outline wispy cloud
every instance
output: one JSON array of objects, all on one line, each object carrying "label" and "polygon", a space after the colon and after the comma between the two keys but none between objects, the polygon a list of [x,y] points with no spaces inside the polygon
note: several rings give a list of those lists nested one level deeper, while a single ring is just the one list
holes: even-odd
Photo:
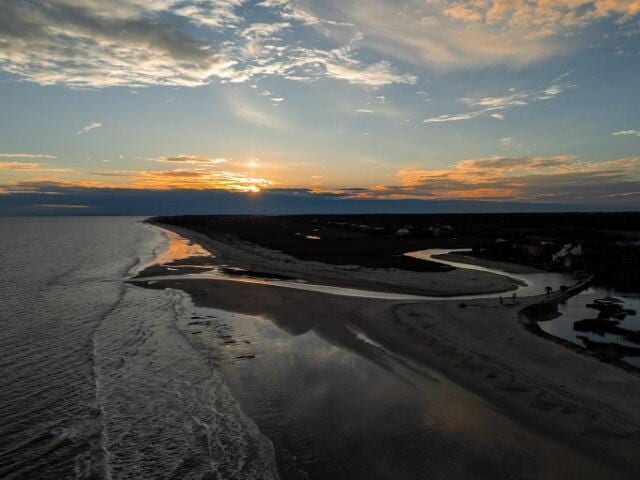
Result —
[{"label": "wispy cloud", "polygon": [[277,130],[289,129],[289,125],[277,114],[273,111],[278,109],[264,110],[253,102],[250,98],[246,98],[234,92],[228,92],[226,99],[232,114],[239,119],[246,122]]},{"label": "wispy cloud", "polygon": [[514,137],[504,137],[499,139],[499,142],[501,146],[506,147],[511,147],[518,146],[518,140]]},{"label": "wispy cloud", "polygon": [[476,118],[480,116],[486,112],[480,111],[473,111],[475,112],[470,112],[455,114],[444,114],[439,116],[427,118],[422,123],[441,123],[461,121],[468,120]]},{"label": "wispy cloud", "polygon": [[76,132],[76,135],[79,135],[87,133],[95,129],[102,127],[102,124],[99,122],[93,122],[83,127]]},{"label": "wispy cloud", "polygon": [[519,91],[512,89],[506,94],[498,96],[488,96],[476,98],[461,98],[457,100],[473,110],[460,113],[448,114],[443,114],[438,116],[426,118],[423,123],[439,123],[469,120],[485,116],[498,120],[503,120],[505,117],[505,111],[516,108],[521,108],[536,102],[551,100],[566,91],[576,87],[575,85],[566,81],[566,75],[562,75],[555,80],[550,86],[538,91]]},{"label": "wispy cloud", "polygon": [[[621,23],[634,18],[640,13],[640,6],[636,0],[455,0],[399,0],[391,2],[384,0],[366,0],[350,1],[328,0],[322,3],[323,10],[355,24],[365,37],[365,46],[417,65],[441,68],[474,67],[501,64],[519,67],[559,54],[567,49],[567,37],[578,30],[604,18],[612,18]],[[316,1],[304,0],[304,4],[309,8],[313,6],[320,10]]]},{"label": "wispy cloud", "polygon": [[228,159],[222,158],[215,158],[203,157],[191,155],[179,155],[177,156],[161,157],[149,158],[148,160],[157,162],[179,164],[211,165],[218,165],[223,164],[228,162]]},{"label": "wispy cloud", "polygon": [[52,203],[48,204],[36,204],[33,206],[41,208],[64,209],[80,209],[89,208],[91,207],[87,205],[71,204],[67,204]]},{"label": "wispy cloud", "polygon": [[639,136],[640,138],[640,130],[623,130],[612,133],[613,136]]},{"label": "wispy cloud", "polygon": [[0,153],[0,158],[14,158],[43,159],[54,159],[58,158],[54,155],[46,154],[22,153]]},{"label": "wispy cloud", "polygon": [[49,167],[38,163],[16,162],[6,162],[0,161],[0,170],[32,171],[35,172],[67,172],[72,171],[72,169],[66,168]]}]

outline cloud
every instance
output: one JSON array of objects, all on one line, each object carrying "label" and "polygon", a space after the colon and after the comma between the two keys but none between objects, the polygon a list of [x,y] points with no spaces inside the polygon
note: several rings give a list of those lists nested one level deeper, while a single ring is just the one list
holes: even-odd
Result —
[{"label": "cloud", "polygon": [[318,2],[300,0],[292,3],[303,4],[309,11],[314,9],[354,24],[364,36],[366,46],[398,59],[421,66],[429,66],[441,69],[476,67],[499,64],[520,67],[560,54],[571,46],[565,39],[576,31],[604,18],[612,18],[621,24],[637,16],[640,11],[640,5],[637,0],[399,0],[393,2],[385,0],[329,0]]},{"label": "cloud", "polygon": [[477,99],[464,98],[460,100],[472,107],[480,107],[488,111],[507,109],[527,105],[530,100],[531,94],[524,92],[515,92],[517,93],[508,94],[503,96],[491,97],[484,97]]},{"label": "cloud", "polygon": [[[125,86],[132,88],[156,85],[193,87],[210,83],[215,80],[237,83],[268,76],[283,76],[292,80],[310,81],[325,78],[342,79],[354,84],[373,86],[413,82],[413,75],[396,73],[388,61],[363,63],[355,58],[353,41],[331,50],[319,48],[317,42],[307,43],[306,37],[292,36],[285,42],[283,38],[291,29],[306,28],[310,25],[322,25],[336,28],[346,24],[320,19],[293,2],[261,2],[261,6],[275,11],[282,21],[272,22],[250,22],[242,8],[248,0],[105,0],[101,1],[59,0],[55,2],[5,2],[0,20],[0,69],[26,80],[43,85],[61,84],[76,88],[98,88]],[[185,21],[195,25],[196,29],[185,27]]]},{"label": "cloud", "polygon": [[[271,180],[239,172],[214,170],[209,168],[180,168],[165,170],[146,170],[115,172],[91,172],[110,181],[62,181],[58,179],[41,179],[11,182],[0,185],[0,191],[7,193],[29,192],[33,185],[33,191],[48,192],[50,186],[114,189],[123,188],[139,190],[173,190],[178,189],[201,190],[220,190],[244,192],[257,192],[275,185]],[[62,170],[34,168],[29,171],[48,172],[58,172]]]},{"label": "cloud", "polygon": [[640,136],[640,131],[638,130],[621,130],[623,131],[618,131],[611,134],[614,136]]},{"label": "cloud", "polygon": [[355,112],[360,113],[370,114],[375,113],[375,111],[368,109],[356,109]]},{"label": "cloud", "polygon": [[158,162],[171,163],[193,164],[206,165],[218,165],[229,162],[224,158],[216,158],[202,157],[190,155],[177,155],[179,156],[167,157],[163,157],[151,158],[147,160]]},{"label": "cloud", "polygon": [[21,158],[36,159],[40,158],[47,159],[54,159],[58,158],[54,155],[44,154],[22,153],[0,153],[0,158]]},{"label": "cloud", "polygon": [[279,115],[273,113],[273,109],[265,111],[252,103],[251,99],[244,98],[240,95],[233,92],[228,92],[226,99],[232,114],[241,120],[250,123],[277,130],[283,130],[290,127]]},{"label": "cloud", "polygon": [[347,62],[325,62],[326,76],[338,79],[346,80],[350,83],[375,87],[379,87],[392,84],[413,84],[418,80],[416,76],[408,74],[399,74],[395,73],[390,63],[385,61],[363,67],[359,62],[353,61]]},{"label": "cloud", "polygon": [[436,117],[432,117],[424,119],[422,123],[442,123],[460,121],[468,120],[476,118],[480,116],[485,112],[481,111],[476,111],[474,112],[469,112],[457,114],[444,114]]},{"label": "cloud", "polygon": [[494,157],[463,160],[448,168],[434,169],[404,168],[396,173],[400,185],[383,185],[353,194],[359,198],[403,198],[464,199],[514,201],[557,201],[596,202],[605,199],[640,197],[640,157],[629,157],[599,162],[584,162],[572,156],[541,157]]},{"label": "cloud", "polygon": [[616,15],[620,21],[624,21],[640,13],[640,3],[636,0],[534,0],[530,1],[496,0],[481,1],[469,0],[457,0],[444,12],[451,11],[452,17],[462,22],[488,24],[509,28],[527,30],[536,28],[540,30],[538,35],[551,35],[575,27],[581,27],[602,18]]},{"label": "cloud", "polygon": [[553,99],[567,90],[577,87],[575,85],[566,81],[566,75],[562,75],[553,81],[551,85],[539,91],[518,91],[512,88],[506,95],[496,96],[488,96],[476,98],[459,98],[459,102],[473,109],[467,112],[451,114],[444,114],[434,117],[427,117],[422,123],[438,123],[469,120],[485,116],[500,120],[505,118],[503,111],[511,109],[524,107],[532,103],[549,100]]},{"label": "cloud", "polygon": [[182,2],[171,0],[146,2],[138,0],[111,0],[85,2],[78,0],[60,0],[55,2],[4,2],[0,25],[0,68],[24,79],[43,85],[62,84],[78,88],[97,88],[115,86],[177,85],[182,86],[195,86],[207,83],[214,77],[226,78],[226,72],[233,62],[217,52],[206,42],[193,37],[169,23],[162,23],[160,14],[179,15],[170,10]]},{"label": "cloud", "polygon": [[489,169],[494,171],[533,170],[552,168],[561,168],[570,166],[573,162],[572,157],[566,156],[558,156],[549,158],[539,157],[529,157],[525,156],[517,157],[505,157],[496,156],[487,158],[464,160],[455,165],[457,170],[471,172],[479,170]]},{"label": "cloud", "polygon": [[45,208],[66,209],[79,209],[90,208],[90,206],[88,205],[66,204],[61,204],[55,203],[57,204],[36,204],[33,206],[40,208]]},{"label": "cloud", "polygon": [[555,43],[545,39],[533,39],[519,31],[503,29],[487,24],[468,25],[453,17],[462,15],[462,9],[457,9],[449,2],[414,0],[402,0],[391,2],[380,0],[357,0],[346,2],[333,0],[332,5],[346,20],[355,24],[364,35],[364,44],[368,47],[391,57],[423,67],[427,66],[441,68],[473,67],[500,64],[522,66],[557,54],[560,49]]},{"label": "cloud", "polygon": [[91,176],[92,175],[107,177],[130,177],[135,174],[135,171],[125,170],[118,171],[116,170],[112,170],[110,171],[95,171],[89,172]]},{"label": "cloud", "polygon": [[443,13],[447,16],[460,21],[473,23],[474,22],[478,22],[482,20],[482,15],[478,12],[461,3],[456,3],[445,8]]},{"label": "cloud", "polygon": [[36,163],[11,162],[0,162],[0,169],[15,170],[35,170],[40,168],[40,164]]},{"label": "cloud", "polygon": [[245,81],[273,76],[281,77],[294,81],[310,82],[325,78],[346,81],[351,84],[377,88],[393,84],[413,84],[418,80],[415,75],[397,72],[389,61],[382,61],[366,63],[355,57],[362,37],[360,34],[355,34],[346,45],[328,50],[305,46],[299,42],[289,45],[264,47],[260,54],[245,58],[246,45],[231,47],[227,52],[230,56],[243,57],[242,63],[235,66],[235,77],[232,81]]},{"label": "cloud", "polygon": [[518,140],[514,137],[504,137],[499,139],[499,142],[501,146],[506,147],[513,147],[518,145]]},{"label": "cloud", "polygon": [[329,78],[369,87],[417,83],[415,74],[397,71],[397,61],[440,68],[477,67],[500,64],[519,67],[564,52],[566,35],[600,19],[611,18],[622,24],[637,17],[640,9],[637,0],[443,0],[362,0],[313,2],[309,0],[261,1],[257,10],[249,0],[58,0],[52,2],[30,1],[4,2],[0,26],[0,69],[22,79],[44,85],[65,85],[75,88],[101,88],[119,86],[134,88],[156,85],[194,87],[217,81],[237,83],[277,75],[297,82]]},{"label": "cloud", "polygon": [[301,1],[294,0],[264,0],[257,5],[267,8],[274,8],[278,10],[280,16],[284,19],[299,22],[307,26],[353,26],[353,24],[346,22],[322,18],[312,13],[310,8],[303,6]]},{"label": "cloud", "polygon": [[102,124],[99,122],[93,122],[83,127],[75,133],[78,135],[84,134],[91,131],[92,130],[102,127]]},{"label": "cloud", "polygon": [[164,3],[168,6],[177,5],[177,7],[171,8],[171,12],[175,14],[186,18],[193,23],[197,25],[217,29],[230,26],[234,26],[242,22],[242,18],[236,11],[237,8],[246,2],[246,0],[215,0],[203,1],[195,3],[178,2],[169,0],[170,1],[158,2],[159,6]]},{"label": "cloud", "polygon": [[69,172],[73,169],[65,168],[55,168],[44,166],[39,163],[12,162],[6,162],[0,161],[0,170],[32,171],[43,172]]},{"label": "cloud", "polygon": [[173,169],[171,170],[163,170],[141,171],[137,172],[128,186],[141,189],[189,189],[196,190],[219,189],[230,191],[257,192],[272,185],[271,181],[263,178],[253,177],[242,173],[225,171],[218,171],[207,169]]},{"label": "cloud", "polygon": [[250,175],[239,170],[262,167],[261,163],[257,159],[253,159],[247,163],[231,163],[228,159],[187,155],[151,157],[147,161],[169,164],[176,168],[157,170],[140,170],[92,172],[92,174],[105,177],[123,177],[114,186],[139,189],[159,189],[163,190],[178,189],[190,189],[194,190],[213,189],[220,189],[232,191],[242,191],[255,192],[273,185],[271,180]]}]

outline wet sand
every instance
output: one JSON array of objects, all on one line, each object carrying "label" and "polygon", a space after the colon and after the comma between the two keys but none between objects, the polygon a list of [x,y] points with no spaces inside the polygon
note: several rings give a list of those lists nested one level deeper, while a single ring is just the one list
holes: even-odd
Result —
[{"label": "wet sand", "polygon": [[[640,378],[525,331],[517,316],[522,309],[543,300],[539,297],[522,298],[517,305],[499,304],[496,298],[466,301],[462,308],[459,301],[395,301],[345,297],[265,285],[229,281],[169,280],[146,285],[151,288],[173,288],[188,291],[197,308],[213,308],[265,320],[293,339],[315,334],[333,347],[346,351],[429,392],[422,400],[429,422],[398,443],[399,453],[382,455],[390,448],[388,426],[365,421],[357,430],[361,443],[351,442],[343,453],[356,459],[369,459],[349,476],[348,461],[343,469],[330,473],[336,478],[480,478],[637,478],[640,472]],[[404,289],[400,273],[324,268],[317,272],[308,264],[267,251],[204,238],[179,230],[217,255],[215,262],[329,283],[336,276],[344,286],[376,289],[383,286]],[[432,282],[420,287],[410,279],[406,287],[409,292],[456,294],[481,291],[486,279],[490,289],[511,287],[505,277],[457,271],[436,274],[424,273]],[[326,462],[338,462],[339,452],[327,453],[331,445],[301,451],[314,459],[285,458],[295,440],[274,445],[280,453],[279,464],[302,465],[311,478],[324,478]],[[253,416],[261,431],[272,431],[270,438],[277,444],[278,420],[291,428],[310,414],[293,409],[287,421]],[[367,392],[346,390],[343,395],[329,395],[339,412],[369,411],[367,400],[348,407],[354,395]],[[235,382],[235,394],[244,399],[243,408],[259,416],[261,409],[252,407],[257,393],[246,393],[246,382]],[[314,410],[313,397],[297,407],[317,412],[317,431],[339,413]],[[296,441],[311,441],[315,429],[311,428]],[[426,462],[430,448],[437,448],[439,457]],[[372,470],[370,463],[385,463],[386,469]],[[292,390],[282,396],[290,400],[301,392]],[[243,358],[248,362],[261,362],[261,355]],[[445,429],[449,433],[444,440],[433,433]],[[231,378],[238,378],[239,372],[226,367]],[[248,340],[260,346],[259,334]],[[369,439],[378,439],[369,450],[366,446]],[[401,425],[409,421],[399,413]],[[301,478],[290,474],[282,478]]]}]

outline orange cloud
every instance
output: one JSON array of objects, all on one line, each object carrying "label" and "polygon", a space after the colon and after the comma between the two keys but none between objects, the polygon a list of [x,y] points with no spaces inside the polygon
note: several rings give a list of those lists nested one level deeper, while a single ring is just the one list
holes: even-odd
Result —
[{"label": "orange cloud", "polygon": [[447,8],[445,8],[444,13],[445,15],[454,19],[466,22],[477,22],[482,21],[483,17],[481,13],[472,9],[465,5],[460,3],[457,3]]},{"label": "orange cloud", "polygon": [[142,171],[135,172],[131,181],[127,186],[134,188],[151,189],[194,189],[198,190],[213,189],[222,189],[232,191],[257,192],[273,185],[272,181],[262,178],[252,177],[241,173],[222,171],[215,171],[204,169],[174,169],[172,170]]},{"label": "orange cloud", "polygon": [[[361,41],[362,45],[410,63],[449,68],[503,64],[521,66],[555,55],[571,47],[563,35],[607,17],[622,23],[640,14],[640,0],[393,0],[354,0],[347,2],[320,2],[333,5],[332,15],[352,21],[363,35]],[[316,2],[301,0],[312,8]]]},{"label": "orange cloud", "polygon": [[44,166],[40,163],[18,162],[0,162],[0,170],[13,170],[28,171],[51,172],[69,172],[73,169],[65,168],[55,168]]},{"label": "orange cloud", "polygon": [[562,28],[581,26],[600,18],[616,15],[628,18],[640,13],[640,0],[536,0],[532,1],[516,0],[458,0],[444,10],[446,15],[457,20],[465,22],[481,22],[494,25],[503,24],[511,28],[530,29],[537,29],[540,35],[552,35]]},{"label": "orange cloud", "polygon": [[160,170],[117,172],[113,174],[109,172],[95,172],[94,175],[122,178],[116,182],[100,182],[85,180],[64,180],[48,178],[33,178],[28,181],[14,181],[0,186],[0,192],[6,193],[14,191],[13,186],[21,186],[21,192],[31,184],[37,185],[40,190],[48,184],[60,187],[148,189],[159,190],[183,189],[200,190],[222,190],[244,192],[258,192],[266,188],[274,186],[273,182],[267,179],[249,176],[241,173],[208,170],[204,169],[174,169],[170,170]]},{"label": "orange cloud", "polygon": [[600,162],[583,162],[572,156],[538,157],[495,157],[463,160],[448,168],[430,169],[406,168],[395,173],[401,185],[391,186],[381,186],[349,192],[348,196],[362,198],[469,199],[540,200],[609,198],[613,196],[640,195],[640,157],[630,157]]}]

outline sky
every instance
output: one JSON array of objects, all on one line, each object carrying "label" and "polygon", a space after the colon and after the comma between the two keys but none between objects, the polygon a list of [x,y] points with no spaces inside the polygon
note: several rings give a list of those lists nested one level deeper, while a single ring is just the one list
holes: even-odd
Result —
[{"label": "sky", "polygon": [[[505,210],[590,209],[640,209],[640,0],[0,0],[0,214],[35,212],[154,213],[154,204],[174,213],[237,211],[357,210],[438,211],[434,205],[481,211],[503,205]],[[145,209],[131,207],[144,199]]]}]

